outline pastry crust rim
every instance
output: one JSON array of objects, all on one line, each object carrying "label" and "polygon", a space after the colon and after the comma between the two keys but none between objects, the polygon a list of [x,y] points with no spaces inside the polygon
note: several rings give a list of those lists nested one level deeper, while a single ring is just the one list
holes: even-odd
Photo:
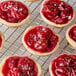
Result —
[{"label": "pastry crust rim", "polygon": [[[41,6],[42,6],[40,10],[40,14],[43,20],[49,25],[56,28],[62,28],[68,25],[73,21],[75,17],[75,12],[73,8],[73,17],[72,18],[68,23],[64,24],[57,24],[47,19],[42,13],[42,9],[45,2],[46,1],[48,1],[46,0],[44,1],[43,1]],[[64,0],[60,0],[62,1]]]},{"label": "pastry crust rim", "polygon": [[76,24],[73,25],[67,29],[66,34],[66,38],[70,45],[75,49],[76,49],[76,42],[69,36],[69,32],[71,29],[72,28],[75,26],[76,26]]},{"label": "pastry crust rim", "polygon": [[58,40],[57,44],[54,49],[50,52],[46,53],[40,53],[35,51],[28,46],[24,40],[24,37],[27,32],[31,29],[37,26],[29,26],[25,31],[22,38],[22,42],[24,46],[27,50],[28,51],[32,54],[39,56],[43,56],[42,57],[50,55],[58,49],[60,41],[60,36],[53,31],[54,32],[56,36],[58,36],[59,39]]},{"label": "pastry crust rim", "polygon": [[[0,17],[0,22],[4,24],[10,28],[17,28],[21,26],[29,20],[30,16],[30,11],[28,7],[22,2],[18,0],[14,0],[16,1],[18,1],[22,3],[27,7],[28,11],[28,16],[20,22],[18,23],[12,23],[5,20],[1,18]],[[6,1],[11,1],[9,0],[3,0]],[[13,1],[13,0],[12,0],[12,1]]]},{"label": "pastry crust rim", "polygon": [[[28,56],[18,56],[21,57],[27,57],[34,61],[34,64],[35,62],[37,69],[38,67],[38,75],[36,76],[41,76],[42,75],[42,71],[41,66],[35,59]],[[3,60],[0,65],[0,76],[3,76],[2,71],[2,69],[7,59],[10,57],[12,57],[14,56],[10,56],[8,57],[7,57],[4,59]]]},{"label": "pastry crust rim", "polygon": [[0,35],[2,40],[2,45],[1,43],[0,52],[3,48],[5,43],[5,37],[3,33],[3,32],[0,31]]},{"label": "pastry crust rim", "polygon": [[50,62],[49,67],[49,71],[51,76],[53,76],[53,74],[51,70],[52,70],[52,62]]}]

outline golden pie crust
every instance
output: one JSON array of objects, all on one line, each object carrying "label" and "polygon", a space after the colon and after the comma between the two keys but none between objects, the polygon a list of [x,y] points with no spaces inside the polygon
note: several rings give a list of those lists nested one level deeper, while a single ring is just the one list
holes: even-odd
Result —
[{"label": "golden pie crust", "polygon": [[31,53],[38,56],[47,56],[51,54],[56,51],[59,46],[60,40],[60,36],[58,34],[54,34],[58,36],[59,40],[57,43],[56,47],[50,52],[46,53],[40,53],[36,51],[35,51],[29,47],[27,45],[24,40],[25,34],[30,30],[34,28],[36,26],[31,26],[27,28],[24,33],[22,38],[22,42],[25,48]]},{"label": "golden pie crust", "polygon": [[49,71],[51,76],[54,76],[52,72],[52,61],[49,66]]},{"label": "golden pie crust", "polygon": [[[57,24],[49,20],[46,17],[44,17],[44,15],[42,13],[41,10],[42,10],[44,2],[45,3],[45,1],[47,1],[47,0],[43,1],[42,6],[40,10],[40,14],[42,18],[49,25],[53,27],[61,28],[66,26],[69,25],[74,19],[75,18],[75,13],[73,12],[73,16],[72,19],[67,23],[66,24]],[[63,0],[60,1],[63,1]],[[73,11],[74,11],[74,10]]]},{"label": "golden pie crust", "polygon": [[[0,22],[6,25],[11,28],[15,28],[20,27],[20,26],[28,21],[30,17],[30,11],[28,7],[26,6],[28,9],[28,16],[20,22],[18,23],[12,23],[8,22],[5,20],[1,18],[0,17]],[[6,1],[11,1],[9,0],[3,0]],[[18,1],[20,0],[16,0],[14,1]],[[24,5],[25,5],[25,4],[24,3]]]},{"label": "golden pie crust", "polygon": [[[41,66],[35,59],[28,57],[29,58],[34,61],[37,66],[38,70],[38,76],[42,76],[42,71]],[[2,71],[4,64],[9,57],[5,57],[7,58],[3,59],[2,63],[0,65],[0,76],[4,76],[2,73]],[[22,56],[21,55],[21,57],[22,57]]]},{"label": "golden pie crust", "polygon": [[5,43],[5,38],[4,34],[0,31],[0,35],[2,39],[2,43],[0,48],[0,52],[3,48]]},{"label": "golden pie crust", "polygon": [[69,32],[71,29],[72,28],[75,26],[76,26],[76,24],[74,25],[73,25],[67,30],[66,34],[66,38],[70,45],[75,49],[76,49],[76,42],[69,36]]}]

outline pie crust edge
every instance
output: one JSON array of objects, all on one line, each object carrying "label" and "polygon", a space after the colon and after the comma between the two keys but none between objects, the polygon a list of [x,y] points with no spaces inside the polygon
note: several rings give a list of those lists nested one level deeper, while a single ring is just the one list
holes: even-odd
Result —
[{"label": "pie crust edge", "polygon": [[66,32],[66,38],[69,43],[72,47],[76,49],[76,43],[71,37],[70,39],[69,32],[70,31],[72,27],[76,26],[76,24],[73,25],[69,28],[68,29]]},{"label": "pie crust edge", "polygon": [[4,34],[0,31],[0,35],[2,40],[2,45],[1,43],[0,52],[3,48],[5,43],[5,38]]},{"label": "pie crust edge", "polygon": [[52,69],[52,61],[49,66],[49,71],[51,76],[53,76]]}]

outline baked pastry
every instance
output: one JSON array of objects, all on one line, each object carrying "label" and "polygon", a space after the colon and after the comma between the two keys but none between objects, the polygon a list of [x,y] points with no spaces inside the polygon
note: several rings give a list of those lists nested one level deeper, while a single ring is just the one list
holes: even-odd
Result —
[{"label": "baked pastry", "polygon": [[53,76],[76,76],[76,55],[71,55],[63,54],[59,56],[51,62],[49,67],[50,75]]},{"label": "baked pastry", "polygon": [[0,31],[0,52],[4,46],[5,42],[5,38],[3,33]]},{"label": "baked pastry", "polygon": [[66,34],[66,38],[69,43],[72,47],[76,49],[76,25],[72,25],[67,31]]},{"label": "baked pastry", "polygon": [[71,22],[74,18],[74,11],[72,7],[68,4],[62,0],[44,0],[42,4],[42,6],[40,12],[41,16],[46,23],[53,26],[54,27],[62,27],[67,26],[70,22],[71,24]]},{"label": "baked pastry", "polygon": [[30,59],[32,58],[25,56],[26,57],[15,56],[11,56],[13,57],[9,57],[5,59],[4,59],[0,65],[0,76],[41,76],[41,67],[39,63],[33,59]]},{"label": "baked pastry", "polygon": [[30,2],[35,2],[39,0],[37,0],[24,0]]},{"label": "baked pastry", "polygon": [[8,26],[9,27],[18,27],[25,23],[26,21],[27,23],[27,19],[28,20],[30,15],[29,10],[27,6],[21,2],[16,0],[17,1],[11,0],[9,1],[4,1],[0,3],[0,22]]},{"label": "baked pastry", "polygon": [[35,55],[42,56],[50,55],[51,54],[55,51],[56,51],[57,47],[58,48],[60,40],[60,36],[54,32],[52,32],[54,31],[49,28],[44,26],[30,26],[30,27],[26,29],[23,35],[22,41],[26,49],[30,52]]}]

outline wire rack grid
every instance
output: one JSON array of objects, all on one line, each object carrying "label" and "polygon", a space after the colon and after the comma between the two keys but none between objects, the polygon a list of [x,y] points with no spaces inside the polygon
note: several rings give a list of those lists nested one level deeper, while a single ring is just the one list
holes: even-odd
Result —
[{"label": "wire rack grid", "polygon": [[[42,76],[50,76],[48,66],[49,64],[54,58],[63,53],[72,54],[76,54],[76,50],[75,50],[72,48],[71,47],[68,43],[65,37],[65,33],[67,29],[67,28],[76,23],[76,18],[71,24],[70,22],[69,26],[62,28],[54,28],[46,24],[42,19],[40,15],[40,9],[42,1],[43,0],[41,0],[37,2],[31,3],[33,2],[26,2],[21,0],[19,0],[23,2],[30,8],[31,14],[30,20],[28,22],[22,26],[18,28],[9,28],[3,24],[1,22],[0,25],[0,31],[4,32],[4,33],[6,40],[5,45],[3,49],[0,53],[0,62],[7,56],[13,56],[11,55],[21,56],[19,55],[25,56],[29,56],[33,58],[39,62],[41,64],[42,68],[43,71]],[[56,52],[55,51],[52,55],[44,57],[35,56],[28,52],[24,47],[22,43],[22,35],[27,27],[31,26],[33,25],[38,26],[36,25],[41,25],[49,27],[55,31],[56,33],[60,34],[61,38],[60,46],[59,47]],[[71,5],[74,9],[75,11],[76,9],[76,0],[64,0]],[[0,1],[1,2],[2,0]]]}]

